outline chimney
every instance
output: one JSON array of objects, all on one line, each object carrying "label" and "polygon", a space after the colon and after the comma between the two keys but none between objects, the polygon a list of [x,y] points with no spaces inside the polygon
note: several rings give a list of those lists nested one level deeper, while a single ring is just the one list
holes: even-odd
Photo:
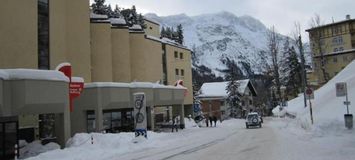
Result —
[{"label": "chimney", "polygon": [[346,20],[350,20],[350,15],[348,15],[350,14],[346,15]]}]

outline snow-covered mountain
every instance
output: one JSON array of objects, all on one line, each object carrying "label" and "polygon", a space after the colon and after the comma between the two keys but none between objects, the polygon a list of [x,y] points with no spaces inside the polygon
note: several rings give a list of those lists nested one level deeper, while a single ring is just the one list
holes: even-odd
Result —
[{"label": "snow-covered mountain", "polygon": [[[221,12],[213,14],[206,14],[190,17],[184,14],[160,17],[153,13],[147,14],[144,16],[159,22],[163,27],[175,27],[179,24],[182,24],[184,32],[184,44],[194,51],[196,56],[194,60],[194,64],[199,65],[203,65],[211,69],[215,75],[224,77],[220,71],[227,68],[224,63],[227,58],[235,61],[239,63],[241,62],[248,63],[251,67],[253,71],[257,73],[262,71],[266,67],[260,64],[265,64],[269,63],[269,59],[266,53],[267,49],[267,38],[268,28],[258,20],[249,16],[242,16],[238,17],[231,13],[227,12]],[[285,39],[285,36],[280,35],[280,39]],[[283,41],[280,44],[280,50],[282,47]]]}]

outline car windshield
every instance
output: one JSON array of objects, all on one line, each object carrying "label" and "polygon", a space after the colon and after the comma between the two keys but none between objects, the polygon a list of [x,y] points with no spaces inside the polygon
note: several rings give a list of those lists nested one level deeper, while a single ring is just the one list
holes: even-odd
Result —
[{"label": "car windshield", "polygon": [[253,118],[257,118],[259,116],[255,114],[251,114],[253,115],[248,115],[248,120],[252,120]]}]

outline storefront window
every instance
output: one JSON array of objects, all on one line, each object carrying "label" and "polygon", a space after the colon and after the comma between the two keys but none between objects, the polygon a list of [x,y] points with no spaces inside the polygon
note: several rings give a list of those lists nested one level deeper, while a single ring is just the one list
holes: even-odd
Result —
[{"label": "storefront window", "polygon": [[94,132],[96,128],[95,125],[95,112],[93,111],[87,111],[87,132]]},{"label": "storefront window", "polygon": [[39,121],[40,138],[43,139],[50,139],[56,137],[54,136],[55,130],[55,114],[41,114],[40,113],[39,118],[40,123]]}]

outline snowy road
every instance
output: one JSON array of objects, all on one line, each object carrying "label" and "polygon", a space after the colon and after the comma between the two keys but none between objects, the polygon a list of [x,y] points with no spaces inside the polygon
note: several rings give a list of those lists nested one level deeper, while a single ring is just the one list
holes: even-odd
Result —
[{"label": "snowy road", "polygon": [[[163,149],[159,148],[151,150],[147,150],[132,154],[121,156],[116,159],[130,159],[134,160],[138,159],[149,160],[153,159],[156,160],[180,160],[184,159],[188,160],[193,159],[220,160],[229,160],[237,158],[242,160],[245,159],[269,159],[266,157],[274,158],[271,154],[273,151],[273,145],[277,144],[273,129],[268,126],[268,121],[265,122],[263,128],[245,129],[244,123],[238,121],[238,124],[230,125],[231,128],[222,127],[220,128],[202,128],[209,139],[204,138],[191,142],[187,141],[175,147]],[[214,135],[212,135],[217,133],[221,135]]]},{"label": "snowy road", "polygon": [[[172,133],[160,133],[148,132],[148,139],[137,143],[131,143],[135,133],[105,134],[89,134],[85,133],[75,136],[69,147],[63,150],[54,150],[28,159],[31,160],[60,160],[64,159],[69,160],[195,160],[199,159],[208,160],[298,160],[319,160],[352,159],[355,157],[355,130],[346,130],[343,126],[337,127],[332,125],[328,128],[312,131],[306,131],[299,126],[295,120],[275,118],[265,118],[263,128],[245,129],[245,121],[240,119],[234,119],[218,123],[216,127],[204,127],[200,128],[192,127]],[[92,136],[94,137],[94,144],[87,140]]]}]

